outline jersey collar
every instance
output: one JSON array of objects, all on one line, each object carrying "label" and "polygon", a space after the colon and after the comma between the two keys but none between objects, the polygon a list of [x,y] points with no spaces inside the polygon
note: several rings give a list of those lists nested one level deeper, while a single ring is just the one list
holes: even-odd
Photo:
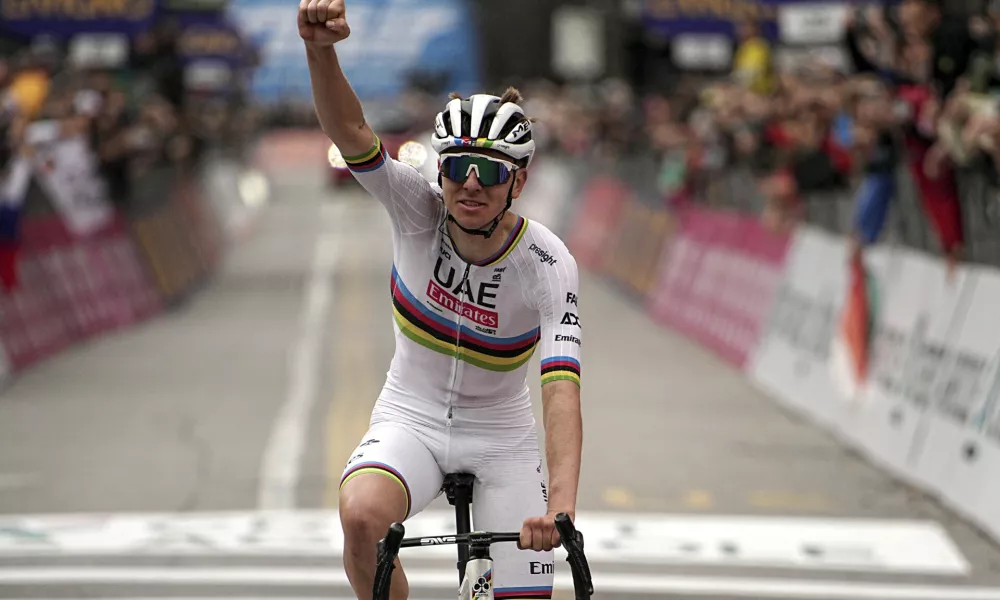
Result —
[{"label": "jersey collar", "polygon": [[489,257],[481,261],[471,262],[462,257],[447,233],[446,227],[446,223],[442,225],[441,229],[443,237],[447,241],[449,248],[453,251],[464,261],[474,266],[481,267],[489,266],[503,261],[511,254],[523,237],[528,227],[528,220],[519,215],[517,222],[505,241],[498,251]]}]

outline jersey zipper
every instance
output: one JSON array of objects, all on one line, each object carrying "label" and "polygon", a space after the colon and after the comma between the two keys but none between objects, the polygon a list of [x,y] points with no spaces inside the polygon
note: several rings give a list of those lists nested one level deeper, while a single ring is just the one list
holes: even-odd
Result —
[{"label": "jersey zipper", "polygon": [[457,296],[460,302],[460,309],[456,326],[456,336],[455,340],[456,354],[454,358],[453,373],[449,403],[446,419],[446,427],[451,427],[454,410],[453,404],[455,397],[457,384],[461,362],[458,356],[462,325],[464,317],[465,298],[464,300],[465,289],[462,286],[466,283],[471,271],[471,263],[466,263],[465,271],[459,283]]}]

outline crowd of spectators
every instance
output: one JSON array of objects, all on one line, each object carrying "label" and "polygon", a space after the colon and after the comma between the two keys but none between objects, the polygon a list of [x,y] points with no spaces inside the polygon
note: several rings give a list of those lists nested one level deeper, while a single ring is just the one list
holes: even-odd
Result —
[{"label": "crowd of spectators", "polygon": [[[82,59],[69,44],[58,40],[39,38],[28,41],[5,40],[0,47],[0,182],[8,180],[17,157],[30,157],[33,152],[33,134],[57,127],[59,136],[84,135],[89,142],[100,175],[106,184],[109,199],[120,207],[130,200],[134,182],[154,167],[162,165],[195,166],[206,148],[219,144],[237,145],[246,141],[254,128],[252,112],[237,109],[240,95],[196,92],[186,86],[184,64],[177,52],[178,28],[166,19],[148,31],[135,36],[121,59],[108,65]],[[45,195],[29,194],[29,202],[36,204]],[[27,211],[37,210],[38,206],[27,206]]]},{"label": "crowd of spectators", "polygon": [[[965,181],[972,176],[988,184],[977,200],[1000,207],[995,190],[1000,170],[1000,49],[1000,2],[993,2],[977,14],[950,15],[944,3],[936,0],[903,0],[893,6],[865,6],[849,13],[838,53],[799,53],[794,60],[780,60],[781,48],[764,39],[755,23],[739,23],[736,50],[729,74],[684,78],[667,93],[639,93],[623,81],[609,80],[583,88],[538,81],[525,87],[531,114],[539,117],[543,144],[551,152],[605,164],[626,157],[655,157],[658,189],[671,205],[717,198],[757,210],[766,223],[777,230],[788,230],[809,215],[816,198],[849,198],[849,212],[840,232],[852,235],[858,250],[884,238],[886,224],[903,196],[911,200],[931,239],[928,248],[944,254],[953,264],[964,256],[968,219],[991,214],[989,210],[970,213]],[[732,177],[739,179],[736,185],[719,186]],[[751,191],[753,199],[736,198]]]},{"label": "crowd of spectators", "polygon": [[[848,11],[839,45],[795,53],[765,37],[758,23],[738,22],[731,71],[724,73],[682,74],[660,89],[637,89],[626,81],[612,78],[585,85],[548,81],[512,82],[524,93],[527,113],[537,119],[536,136],[543,156],[564,156],[576,163],[607,168],[611,165],[652,165],[647,171],[632,168],[627,183],[649,189],[649,181],[670,207],[687,202],[721,203],[756,212],[773,230],[788,231],[803,219],[853,237],[856,250],[886,239],[888,230],[899,241],[943,254],[951,263],[984,257],[970,255],[970,223],[991,222],[984,232],[1000,241],[1000,71],[1000,0],[991,0],[977,12],[956,14],[956,5],[939,0],[904,0],[857,6]],[[396,103],[413,112],[414,131],[426,130],[449,90],[415,86]],[[286,121],[311,125],[314,116],[310,106],[276,112]],[[919,234],[897,235],[891,224],[903,213],[920,228]],[[1000,265],[1000,242],[986,259]]]}]

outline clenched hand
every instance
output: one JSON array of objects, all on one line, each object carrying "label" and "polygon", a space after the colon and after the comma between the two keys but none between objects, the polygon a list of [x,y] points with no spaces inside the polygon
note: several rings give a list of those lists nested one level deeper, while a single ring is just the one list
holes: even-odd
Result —
[{"label": "clenched hand", "polygon": [[321,46],[329,46],[337,43],[347,38],[350,34],[350,28],[346,19],[346,9],[344,0],[301,0],[298,12],[298,26],[299,34],[305,42]]},{"label": "clenched hand", "polygon": [[[561,539],[555,525],[555,517],[560,511],[550,511],[545,516],[527,518],[524,522],[520,534],[519,547],[523,549],[531,549],[537,551],[548,551],[561,545]],[[570,515],[572,520],[574,515],[571,511]]]}]

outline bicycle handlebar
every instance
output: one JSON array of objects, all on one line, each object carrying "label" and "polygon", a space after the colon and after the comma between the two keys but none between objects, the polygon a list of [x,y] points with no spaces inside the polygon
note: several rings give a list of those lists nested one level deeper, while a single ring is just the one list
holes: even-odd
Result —
[{"label": "bicycle handlebar", "polygon": [[[389,600],[392,571],[396,568],[394,562],[401,548],[464,543],[472,545],[488,546],[495,543],[516,542],[520,549],[520,532],[493,533],[481,532],[412,538],[404,538],[405,532],[404,526],[398,522],[391,525],[387,534],[378,544],[377,563],[373,592],[373,600]],[[575,591],[575,600],[589,600],[594,593],[591,574],[584,550],[583,536],[575,527],[568,514],[560,513],[555,516],[555,524],[560,536],[560,543],[567,551],[567,561],[570,565]]]}]

